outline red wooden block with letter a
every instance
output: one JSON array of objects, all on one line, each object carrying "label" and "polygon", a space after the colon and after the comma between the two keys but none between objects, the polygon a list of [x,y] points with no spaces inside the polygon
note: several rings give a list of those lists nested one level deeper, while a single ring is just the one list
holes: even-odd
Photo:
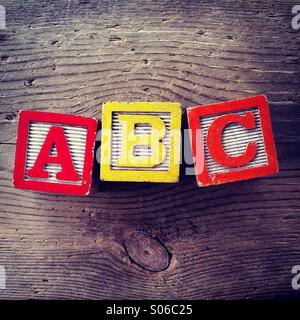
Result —
[{"label": "red wooden block with letter a", "polygon": [[93,161],[93,156],[97,125],[97,120],[85,117],[53,113],[32,111],[21,111],[20,113],[16,151],[14,175],[14,186],[19,188],[60,193],[84,195],[88,194],[91,183],[91,176]]},{"label": "red wooden block with letter a", "polygon": [[257,96],[239,100],[203,106],[199,106],[188,109],[188,118],[193,155],[197,180],[199,186],[207,186],[248,179],[270,175],[278,172],[278,165],[267,100],[264,96]]}]

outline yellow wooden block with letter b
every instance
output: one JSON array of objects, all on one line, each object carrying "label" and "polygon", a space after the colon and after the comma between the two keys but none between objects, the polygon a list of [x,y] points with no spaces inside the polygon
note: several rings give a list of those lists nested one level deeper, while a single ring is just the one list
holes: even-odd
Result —
[{"label": "yellow wooden block with letter b", "polygon": [[125,181],[148,182],[164,182],[168,183],[177,182],[179,178],[180,150],[181,146],[181,109],[179,103],[167,102],[108,102],[103,105],[102,112],[102,124],[101,169],[100,178],[105,181]]}]

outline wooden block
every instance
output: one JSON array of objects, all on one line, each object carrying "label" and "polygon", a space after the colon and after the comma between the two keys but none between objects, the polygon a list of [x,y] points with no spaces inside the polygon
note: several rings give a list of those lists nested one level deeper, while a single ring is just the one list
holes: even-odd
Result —
[{"label": "wooden block", "polygon": [[61,114],[44,112],[28,111],[21,111],[20,113],[16,151],[14,174],[14,186],[18,188],[60,193],[84,195],[88,194],[90,189],[94,147],[97,127],[97,120],[90,118],[79,116]]},{"label": "wooden block", "polygon": [[222,103],[194,107],[188,109],[188,118],[193,156],[197,180],[199,186],[207,186],[271,175],[278,172],[278,165],[267,100],[265,96],[257,96],[239,100]]},{"label": "wooden block", "polygon": [[122,102],[109,102],[103,105],[102,114],[102,134],[101,157],[101,171],[100,176],[102,180],[109,181],[132,181],[155,182],[177,182],[179,178],[180,148],[181,138],[180,130],[181,122],[181,113],[180,104],[169,102],[134,102],[130,103]]}]

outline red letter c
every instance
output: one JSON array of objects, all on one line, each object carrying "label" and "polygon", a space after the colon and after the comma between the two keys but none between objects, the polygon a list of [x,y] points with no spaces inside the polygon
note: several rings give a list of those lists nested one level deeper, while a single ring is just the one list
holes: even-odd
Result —
[{"label": "red letter c", "polygon": [[212,158],[218,163],[226,167],[238,167],[243,166],[249,163],[255,157],[257,150],[257,145],[255,141],[248,142],[245,152],[241,155],[237,156],[231,156],[226,153],[223,148],[222,143],[222,135],[224,130],[227,125],[231,123],[236,122],[240,124],[247,129],[255,129],[255,120],[253,112],[247,112],[243,115],[233,114],[229,114],[218,117],[217,119],[213,121],[208,130],[207,137],[207,141],[208,149]]}]

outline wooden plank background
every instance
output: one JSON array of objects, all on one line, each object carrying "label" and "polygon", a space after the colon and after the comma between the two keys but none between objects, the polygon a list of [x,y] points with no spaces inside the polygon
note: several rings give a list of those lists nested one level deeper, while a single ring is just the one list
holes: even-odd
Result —
[{"label": "wooden plank background", "polygon": [[[218,0],[102,1],[3,1],[7,12],[7,29],[0,32],[0,265],[5,266],[7,274],[7,290],[0,290],[0,298],[28,299],[33,298],[149,299],[282,298],[300,296],[291,286],[291,267],[300,263],[300,137],[300,87],[300,32],[291,28],[293,1],[222,1]],[[131,101],[178,101],[185,107],[234,99],[265,93],[269,100],[280,168],[278,176],[200,189],[196,187],[195,177],[182,175],[178,184],[96,183],[99,171],[95,166],[95,185],[98,190],[89,197],[72,197],[18,190],[12,187],[12,177],[19,109],[28,109],[71,113],[101,118],[101,103],[112,100]]]}]

